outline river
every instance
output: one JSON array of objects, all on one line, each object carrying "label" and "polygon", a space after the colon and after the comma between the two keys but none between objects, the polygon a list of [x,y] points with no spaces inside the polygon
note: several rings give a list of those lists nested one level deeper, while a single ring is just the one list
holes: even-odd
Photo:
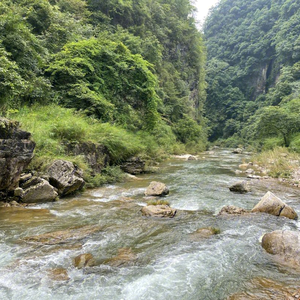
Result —
[{"label": "river", "polygon": [[[231,193],[227,187],[244,176],[234,173],[238,166],[247,156],[243,155],[233,155],[228,149],[202,153],[198,161],[190,161],[179,159],[170,159],[161,164],[159,173],[142,175],[136,180],[85,191],[83,194],[54,202],[35,206],[31,210],[0,208],[0,299],[18,300],[49,299],[53,300],[76,299],[127,300],[206,299],[210,300],[225,299],[229,295],[249,288],[248,283],[254,278],[267,278],[293,286],[297,285],[299,274],[276,264],[260,245],[260,239],[263,234],[278,229],[298,230],[300,222],[263,214],[235,217],[216,216],[224,205],[234,205],[250,210],[269,189],[300,213],[299,193],[297,189],[284,187],[277,184],[252,184],[254,191],[243,195]],[[166,197],[172,207],[179,210],[174,219],[143,218],[139,210],[147,203],[142,194],[152,180],[162,181],[167,184],[170,190],[170,195]],[[68,247],[62,244],[54,245],[34,245],[24,242],[24,237],[86,225],[99,225],[101,230],[85,236],[80,242],[71,240]],[[112,266],[106,263],[111,258],[115,256],[121,248],[131,249],[135,256],[135,260],[122,266]],[[98,265],[85,269],[76,269],[73,265],[72,258],[83,253],[92,253]],[[197,242],[191,239],[191,233],[200,228],[209,226],[219,228],[221,233]],[[65,281],[52,280],[48,270],[63,268],[67,270],[69,280]]]}]

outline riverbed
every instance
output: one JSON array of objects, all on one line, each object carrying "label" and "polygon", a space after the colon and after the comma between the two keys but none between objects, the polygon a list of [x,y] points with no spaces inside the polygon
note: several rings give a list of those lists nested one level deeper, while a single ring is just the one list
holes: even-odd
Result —
[{"label": "riverbed", "polygon": [[[266,278],[291,286],[299,286],[299,273],[276,264],[261,246],[260,241],[263,234],[278,229],[299,230],[300,222],[264,214],[253,214],[246,216],[217,216],[224,205],[233,205],[247,209],[251,209],[269,189],[300,214],[300,194],[297,188],[282,186],[276,182],[251,181],[252,191],[246,194],[236,194],[229,191],[228,186],[239,180],[246,179],[244,174],[235,174],[239,164],[248,159],[247,155],[236,155],[227,150],[201,153],[198,160],[173,158],[161,163],[158,173],[140,175],[138,179],[86,191],[80,195],[45,204],[34,206],[30,210],[9,208],[2,208],[0,212],[0,299],[32,299],[76,299],[127,300],[206,299],[210,300],[226,299],[229,295],[249,289],[249,282],[256,278]],[[177,215],[171,219],[146,218],[142,216],[140,210],[148,202],[143,193],[152,180],[165,182],[170,190],[170,194],[165,198],[170,202],[170,206],[178,210]],[[100,230],[87,235],[79,241],[71,239],[58,245],[28,243],[25,238],[49,232],[74,228],[80,228],[87,225],[99,226]],[[97,262],[95,267],[78,269],[73,266],[73,258],[82,253],[91,253]],[[191,238],[191,233],[202,227],[212,227],[220,229],[220,233],[209,238],[196,241]],[[119,266],[109,264],[110,259],[117,256],[119,249],[129,249],[134,255],[134,259]],[[56,280],[49,276],[49,270],[61,268],[67,271],[68,280]]]}]

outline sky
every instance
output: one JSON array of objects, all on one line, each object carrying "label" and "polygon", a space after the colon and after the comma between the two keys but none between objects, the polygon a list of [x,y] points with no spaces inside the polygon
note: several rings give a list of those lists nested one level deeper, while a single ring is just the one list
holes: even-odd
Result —
[{"label": "sky", "polygon": [[196,17],[197,21],[203,22],[205,17],[207,16],[209,8],[215,5],[220,0],[193,0],[195,1],[191,1],[195,7],[196,7],[198,11]]}]

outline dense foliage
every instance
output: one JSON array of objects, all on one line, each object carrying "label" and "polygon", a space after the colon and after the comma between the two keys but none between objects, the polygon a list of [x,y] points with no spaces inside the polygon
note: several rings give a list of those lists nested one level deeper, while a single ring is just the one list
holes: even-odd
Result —
[{"label": "dense foliage", "polygon": [[300,2],[288,0],[271,1],[267,0],[221,0],[219,4],[211,10],[205,24],[204,30],[207,43],[208,60],[207,69],[207,79],[208,85],[206,107],[206,112],[209,119],[211,130],[210,140],[223,139],[228,139],[228,143],[241,143],[258,141],[260,145],[278,144],[288,146],[293,144],[298,132],[300,132],[299,121],[299,115],[295,109],[299,106],[300,99]]},{"label": "dense foliage", "polygon": [[[19,110],[24,106],[36,104],[47,105],[56,104],[81,111],[86,115],[136,133],[142,130],[159,138],[162,132],[177,138],[177,142],[184,143],[203,149],[206,139],[206,127],[203,115],[203,104],[206,96],[204,67],[205,63],[205,53],[201,34],[196,28],[192,14],[194,9],[188,0],[110,0],[104,1],[90,0],[4,0],[0,4],[0,111],[3,115],[12,110]],[[182,136],[183,131],[188,131],[187,136]]]}]

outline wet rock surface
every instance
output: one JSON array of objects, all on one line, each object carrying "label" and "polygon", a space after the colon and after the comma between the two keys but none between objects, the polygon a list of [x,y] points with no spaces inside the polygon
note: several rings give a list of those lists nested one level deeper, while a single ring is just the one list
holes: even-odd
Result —
[{"label": "wet rock surface", "polygon": [[200,241],[202,240],[210,237],[220,233],[220,230],[212,227],[208,227],[206,228],[201,228],[190,234],[190,240],[195,241]]},{"label": "wet rock surface", "polygon": [[295,288],[286,286],[278,282],[276,282],[270,279],[262,278],[256,278],[247,284],[247,291],[242,292],[231,295],[226,300],[281,300],[296,300],[300,299],[300,289]]},{"label": "wet rock surface", "polygon": [[231,205],[229,205],[224,207],[223,207],[219,213],[218,215],[243,215],[248,213],[250,212],[242,208]]},{"label": "wet rock surface", "polygon": [[162,217],[160,218],[166,217],[173,218],[176,214],[177,211],[169,206],[167,205],[146,205],[148,206],[144,206],[141,210],[143,216],[152,217]]},{"label": "wet rock surface", "polygon": [[75,257],[73,261],[75,267],[79,269],[89,267],[95,266],[96,264],[96,262],[92,254],[90,253],[84,253],[86,254],[81,254]]},{"label": "wet rock surface", "polygon": [[168,194],[169,194],[169,190],[167,186],[163,183],[155,181],[152,181],[148,187],[147,188],[145,192],[145,196],[164,196]]},{"label": "wet rock surface", "polygon": [[135,264],[137,259],[137,255],[135,254],[131,248],[119,248],[118,251],[117,255],[105,261],[104,263],[109,265],[113,267],[119,267],[130,266]]},{"label": "wet rock surface", "polygon": [[81,227],[73,228],[72,228],[65,230],[56,231],[38,235],[29,237],[25,237],[24,240],[28,243],[44,244],[53,245],[66,243],[72,241],[76,241],[81,240],[88,236],[89,235],[93,234],[93,233],[101,231],[102,227],[95,225],[89,225]]},{"label": "wet rock surface", "polygon": [[55,269],[51,269],[47,270],[47,274],[50,279],[57,281],[66,281],[70,279],[68,275],[68,273],[66,269],[64,268],[53,268]]},{"label": "wet rock surface", "polygon": [[279,198],[269,191],[261,198],[261,199],[259,203],[253,208],[251,212],[261,212],[270,214],[275,216],[279,216],[286,217],[290,219],[296,219],[298,218],[297,214],[294,209],[289,206],[286,204]]}]

